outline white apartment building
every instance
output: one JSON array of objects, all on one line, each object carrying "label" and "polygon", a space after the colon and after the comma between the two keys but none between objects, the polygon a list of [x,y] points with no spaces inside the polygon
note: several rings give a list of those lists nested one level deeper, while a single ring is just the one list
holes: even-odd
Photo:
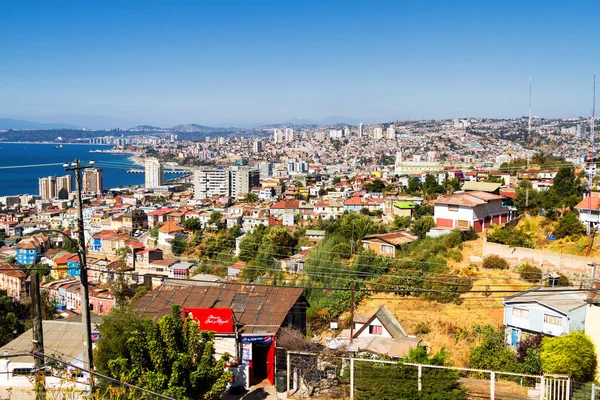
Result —
[{"label": "white apartment building", "polygon": [[194,186],[194,199],[201,199],[210,198],[214,196],[230,196],[230,172],[228,169],[218,168],[199,168],[194,170],[193,178]]},{"label": "white apartment building", "polygon": [[383,139],[383,131],[381,127],[377,127],[374,129],[373,136],[375,140],[379,140]]},{"label": "white apartment building", "polygon": [[394,126],[391,126],[387,128],[386,133],[386,139],[391,140],[395,139],[396,137],[396,130]]},{"label": "white apartment building", "polygon": [[163,167],[159,160],[155,158],[145,158],[145,188],[156,188],[164,185],[164,172]]}]

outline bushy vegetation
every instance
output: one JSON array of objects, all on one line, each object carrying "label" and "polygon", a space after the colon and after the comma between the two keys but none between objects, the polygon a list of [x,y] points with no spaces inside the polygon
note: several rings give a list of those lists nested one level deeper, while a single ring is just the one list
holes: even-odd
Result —
[{"label": "bushy vegetation", "polygon": [[569,236],[578,236],[582,235],[585,231],[585,227],[580,221],[577,216],[574,212],[569,211],[560,219],[554,230],[554,233],[557,239],[560,239]]},{"label": "bushy vegetation", "polygon": [[509,265],[507,261],[503,258],[497,255],[490,255],[483,260],[483,266],[484,268],[505,270],[509,268]]},{"label": "bushy vegetation", "polygon": [[526,263],[519,267],[518,271],[521,278],[530,282],[535,283],[541,281],[543,276],[542,270],[539,268]]},{"label": "bushy vegetation", "polygon": [[597,361],[595,347],[590,338],[584,333],[580,331],[575,331],[563,336],[553,337],[545,337],[541,343],[541,361],[543,372],[550,374],[566,374],[571,376],[573,380],[580,382],[590,382],[594,380],[596,372]]},{"label": "bushy vegetation", "polygon": [[[455,371],[445,369],[423,368],[422,383],[422,390],[418,392],[418,374],[417,367],[411,366],[382,364],[358,360],[355,364],[355,399],[360,400],[384,400],[407,399],[436,400],[460,400],[466,398],[466,390],[462,388],[459,382],[459,374]],[[432,365],[446,365],[447,355],[443,349],[434,355],[429,355],[423,346],[410,350],[409,356],[398,362],[417,363]]]},{"label": "bushy vegetation", "polygon": [[[103,319],[99,329],[101,337],[96,350],[95,365],[97,371],[110,376],[123,382],[139,386],[171,397],[197,399],[216,399],[220,398],[232,376],[231,372],[225,371],[225,367],[230,356],[226,354],[217,362],[214,357],[214,337],[212,333],[200,330],[198,324],[189,319],[183,320],[180,306],[173,306],[171,314],[161,317],[156,323],[149,319],[142,319],[132,310],[124,308],[117,308],[108,316]],[[119,398],[126,399],[139,399],[139,392],[129,392],[121,387],[109,387],[100,388],[113,397],[120,389]]]},{"label": "bushy vegetation", "polygon": [[534,248],[533,236],[531,234],[520,228],[516,228],[509,226],[500,227],[498,226],[494,226],[487,230],[486,236],[488,241],[506,245],[513,247],[517,247]]}]

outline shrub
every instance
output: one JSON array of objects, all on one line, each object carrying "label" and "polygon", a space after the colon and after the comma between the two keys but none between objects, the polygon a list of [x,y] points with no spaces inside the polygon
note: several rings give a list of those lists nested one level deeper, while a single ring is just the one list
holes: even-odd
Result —
[{"label": "shrub", "polygon": [[427,334],[431,332],[431,328],[429,326],[427,322],[422,321],[416,326],[415,333],[418,335],[423,335]]},{"label": "shrub", "polygon": [[559,272],[558,274],[558,278],[549,278],[546,282],[546,286],[553,287],[551,286],[562,287],[571,286],[570,279],[569,281],[568,277]]},{"label": "shrub", "polygon": [[541,281],[543,276],[542,271],[540,268],[533,266],[527,263],[525,263],[519,267],[519,276],[524,279],[530,282],[537,282]]},{"label": "shrub", "polygon": [[544,373],[549,374],[564,374],[571,375],[572,379],[579,382],[590,382],[594,380],[596,370],[597,362],[594,344],[586,334],[580,331],[575,331],[563,336],[555,337],[546,337],[542,340],[541,351],[541,360]]},{"label": "shrub", "polygon": [[579,220],[575,213],[571,212],[567,212],[559,221],[555,229],[554,234],[557,239],[563,238],[569,236],[577,236],[583,234],[585,227]]},{"label": "shrub", "polygon": [[483,262],[483,266],[484,268],[493,269],[499,269],[504,270],[509,268],[508,262],[504,259],[501,257],[497,255],[491,255],[487,257],[486,257]]},{"label": "shrub", "polygon": [[454,261],[458,262],[462,261],[463,256],[461,252],[458,250],[452,249],[448,251],[448,256]]}]

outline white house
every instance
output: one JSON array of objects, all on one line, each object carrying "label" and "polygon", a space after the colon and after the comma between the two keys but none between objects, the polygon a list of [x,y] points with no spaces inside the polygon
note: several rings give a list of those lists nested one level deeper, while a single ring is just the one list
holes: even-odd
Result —
[{"label": "white house", "polygon": [[586,226],[591,223],[592,228],[597,229],[600,225],[600,197],[594,196],[593,194],[591,198],[587,197],[583,199],[580,203],[575,206],[575,210],[579,211],[579,220]]},{"label": "white house", "polygon": [[456,193],[431,201],[434,205],[434,217],[437,227],[442,228],[453,228],[466,229],[473,228],[475,232],[481,232],[493,224],[504,224],[512,219],[512,213],[504,204],[506,197],[490,193],[478,191]]},{"label": "white house", "polygon": [[404,329],[387,307],[384,305],[377,310],[371,317],[355,315],[354,324],[354,329],[351,334],[350,329],[344,329],[337,338],[333,339],[327,346],[334,349],[344,346],[348,346],[349,350],[359,353],[369,353],[373,355],[385,355],[394,358],[399,358],[407,356],[410,350],[417,347],[422,344],[422,340],[414,336],[408,335]]},{"label": "white house", "polygon": [[173,240],[177,234],[183,230],[183,228],[170,221],[167,222],[158,229],[158,244],[165,246],[169,245],[171,240]]}]

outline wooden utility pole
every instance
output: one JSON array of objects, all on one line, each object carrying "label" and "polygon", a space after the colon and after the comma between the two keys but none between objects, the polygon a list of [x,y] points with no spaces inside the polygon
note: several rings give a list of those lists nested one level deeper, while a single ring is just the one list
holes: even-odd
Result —
[{"label": "wooden utility pole", "polygon": [[35,383],[36,399],[40,400],[45,398],[45,378],[44,359],[42,355],[44,352],[43,327],[43,322],[41,306],[41,298],[38,272],[34,264],[33,270],[31,271],[30,278],[30,293],[32,305],[33,329],[33,343],[35,374]]},{"label": "wooden utility pole", "polygon": [[350,341],[351,345],[353,341],[354,329],[354,283],[351,283],[351,299],[350,320],[350,325],[351,323],[350,330]]},{"label": "wooden utility pole", "polygon": [[80,262],[80,282],[81,300],[82,322],[84,329],[84,338],[83,367],[90,372],[90,385],[93,391],[93,377],[92,373],[93,367],[93,357],[91,336],[92,334],[90,313],[89,290],[86,257],[86,250],[84,228],[82,197],[82,171],[93,166],[93,161],[88,165],[82,165],[78,159],[73,162],[64,166],[67,171],[74,171],[76,184],[76,196],[78,215],[78,243]]}]

